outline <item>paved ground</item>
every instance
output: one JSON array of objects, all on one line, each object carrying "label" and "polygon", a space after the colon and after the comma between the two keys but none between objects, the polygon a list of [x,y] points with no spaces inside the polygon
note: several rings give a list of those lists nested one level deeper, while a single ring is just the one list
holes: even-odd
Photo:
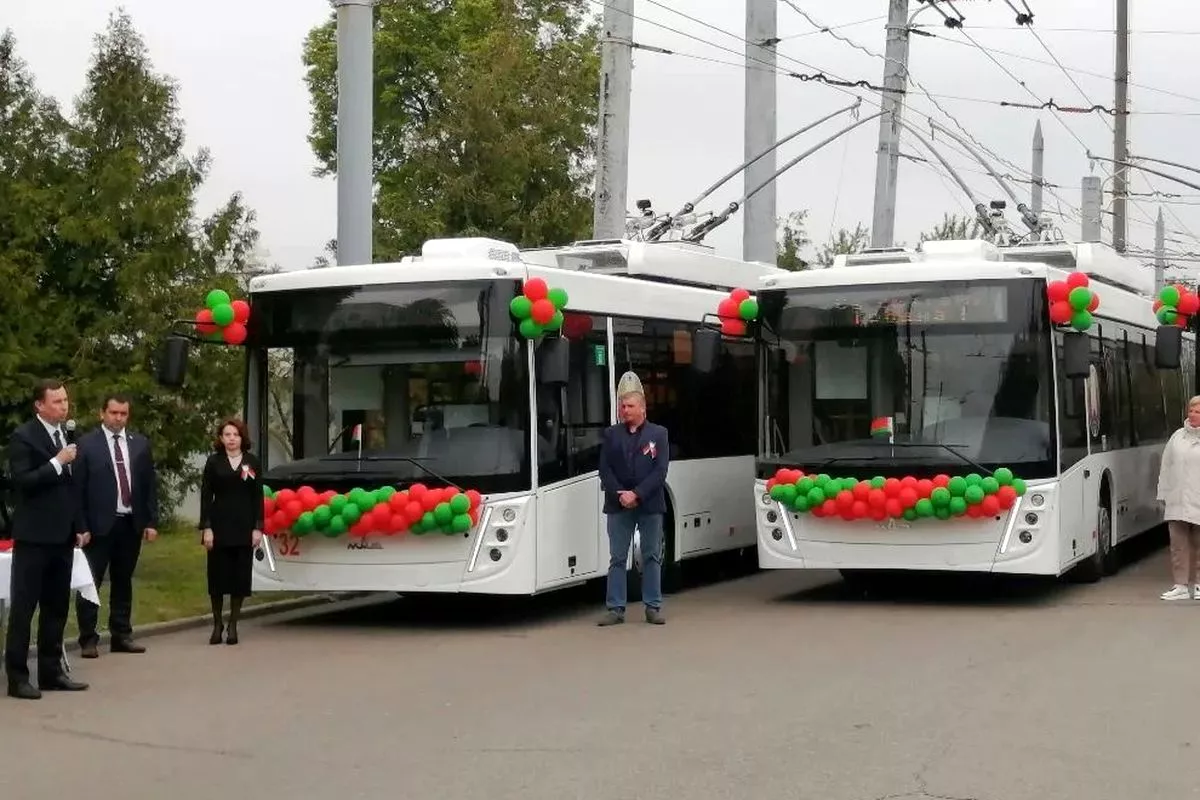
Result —
[{"label": "paved ground", "polygon": [[448,800],[600,800],[968,798],[987,800],[1146,800],[1200,795],[1200,735],[1196,676],[1200,660],[1200,603],[1162,604],[1166,560],[1161,550],[1134,561],[1118,576],[1096,586],[1029,585],[922,591],[918,596],[863,599],[828,577],[773,573],[692,588],[668,600],[669,625],[595,629],[595,606],[574,597],[521,609],[431,611],[400,601],[307,618],[247,624],[238,647],[208,647],[206,630],[148,639],[149,654],[75,663],[77,676],[94,684],[86,694],[23,703],[0,699],[0,799],[87,798],[94,800],[211,800],[217,798]]}]

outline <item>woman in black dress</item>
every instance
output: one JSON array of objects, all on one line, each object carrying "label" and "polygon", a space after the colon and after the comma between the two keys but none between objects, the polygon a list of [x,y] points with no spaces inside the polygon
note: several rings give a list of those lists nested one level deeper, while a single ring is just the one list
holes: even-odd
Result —
[{"label": "woman in black dress", "polygon": [[209,644],[220,644],[223,630],[222,617],[224,594],[230,595],[231,605],[226,644],[238,644],[237,624],[244,599],[251,594],[253,551],[261,542],[263,522],[263,497],[259,460],[250,453],[247,429],[241,420],[231,419],[222,423],[217,432],[216,451],[208,459],[203,470],[200,500],[200,525],[203,545],[207,551],[207,579],[213,617],[213,629]]}]

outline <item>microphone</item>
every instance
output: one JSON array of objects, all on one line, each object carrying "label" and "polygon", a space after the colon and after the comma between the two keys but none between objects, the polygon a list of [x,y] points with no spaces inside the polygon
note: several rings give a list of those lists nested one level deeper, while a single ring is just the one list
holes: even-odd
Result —
[{"label": "microphone", "polygon": [[73,419],[69,419],[62,425],[65,433],[65,440],[68,445],[75,444],[76,421]]}]

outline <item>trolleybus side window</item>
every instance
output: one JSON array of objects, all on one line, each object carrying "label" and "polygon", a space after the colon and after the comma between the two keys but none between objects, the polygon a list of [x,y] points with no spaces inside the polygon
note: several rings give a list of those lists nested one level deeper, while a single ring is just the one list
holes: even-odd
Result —
[{"label": "trolleybus side window", "polygon": [[569,342],[570,371],[567,386],[557,386],[537,382],[537,431],[539,439],[539,483],[543,485],[597,471],[602,433],[611,421],[607,340],[607,318],[576,314],[568,316],[563,330]]}]

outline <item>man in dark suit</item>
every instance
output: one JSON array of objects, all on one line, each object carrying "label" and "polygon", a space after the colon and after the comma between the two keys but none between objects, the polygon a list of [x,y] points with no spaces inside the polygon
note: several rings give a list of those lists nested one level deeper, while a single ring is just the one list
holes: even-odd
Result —
[{"label": "man in dark suit", "polygon": [[[158,511],[157,477],[149,443],[146,437],[127,431],[131,403],[126,395],[115,393],[105,397],[100,427],[80,438],[78,458],[74,468],[76,488],[91,541],[84,549],[98,588],[107,574],[111,573],[109,612],[110,650],[119,653],[144,653],[145,647],[134,642],[132,636],[132,581],[143,539],[152,542],[157,537]],[[98,658],[97,607],[77,593],[76,609],[82,658]]]},{"label": "man in dark suit", "polygon": [[643,566],[642,593],[646,622],[663,625],[661,578],[664,539],[663,520],[666,510],[665,484],[669,461],[667,428],[647,421],[645,397],[641,382],[633,372],[626,372],[620,379],[617,390],[621,422],[605,430],[601,449],[599,473],[605,496],[603,511],[606,517],[610,551],[610,563],[607,578],[606,614],[598,624],[604,626],[624,623],[626,599],[626,566],[635,528],[639,531]]},{"label": "man in dark suit", "polygon": [[[89,541],[73,485],[72,464],[76,457],[76,445],[68,443],[63,426],[70,412],[67,390],[59,380],[44,380],[35,387],[33,398],[36,417],[17,428],[10,438],[8,453],[14,501],[10,624],[6,634],[5,659],[9,696],[21,699],[39,699],[44,691],[80,691],[88,688],[87,684],[71,680],[64,672],[63,637],[69,611],[74,548]],[[31,685],[28,661],[32,619],[36,608],[40,613],[37,642],[38,689]]]}]

